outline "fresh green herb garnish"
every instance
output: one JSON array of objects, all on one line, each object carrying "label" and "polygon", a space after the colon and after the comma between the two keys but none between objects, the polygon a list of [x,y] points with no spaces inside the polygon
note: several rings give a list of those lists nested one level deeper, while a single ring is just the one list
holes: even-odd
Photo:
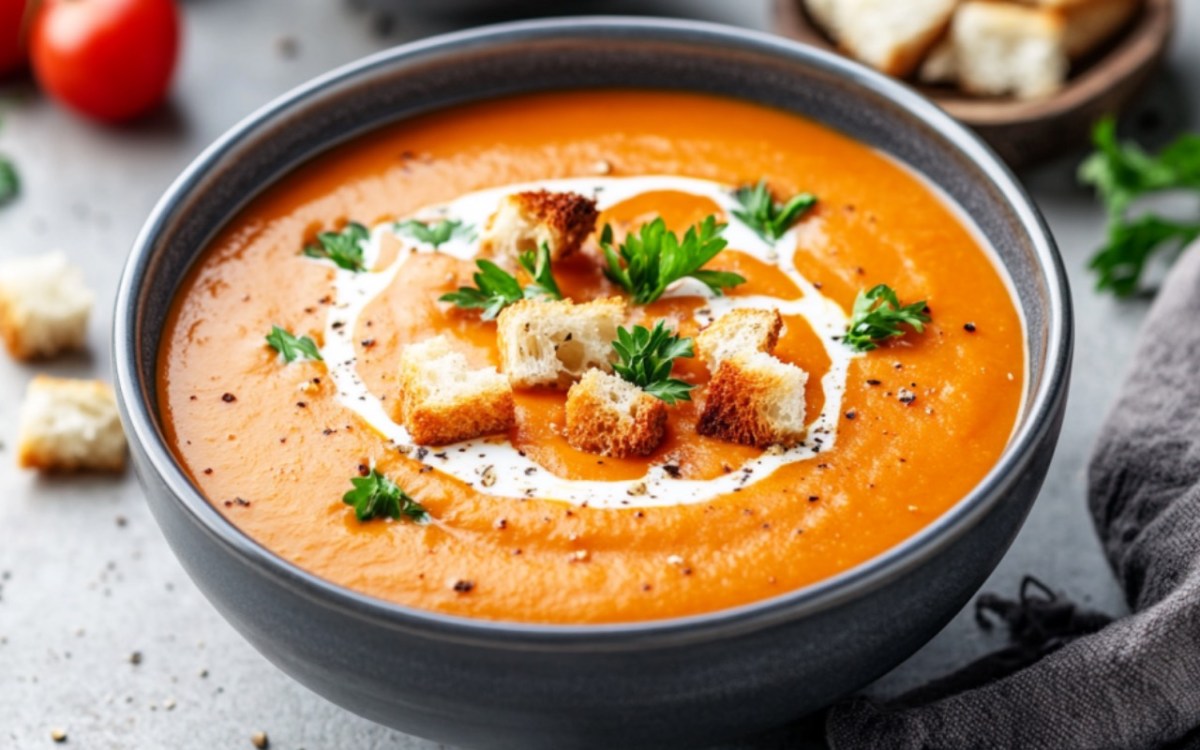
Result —
[{"label": "fresh green herb garnish", "polygon": [[470,239],[473,235],[473,227],[465,224],[460,220],[452,220],[444,219],[435,223],[410,220],[400,222],[395,225],[396,231],[416,239],[435,248],[455,237]]},{"label": "fresh green herb garnish", "polygon": [[407,494],[393,481],[373,468],[366,477],[355,477],[350,480],[355,489],[344,495],[343,502],[354,507],[357,520],[364,521],[387,517],[395,519],[406,518],[418,523],[426,523],[429,519],[429,515],[425,508]]},{"label": "fresh green herb garnish", "polygon": [[525,287],[524,292],[526,297],[547,297],[557,300],[562,300],[562,295],[551,272],[551,260],[549,246],[545,242],[537,252],[527,251],[520,254],[518,262],[531,278],[533,282]]},{"label": "fresh green herb garnish", "polygon": [[1192,190],[1200,192],[1200,134],[1185,134],[1156,155],[1149,154],[1134,143],[1118,143],[1115,122],[1111,117],[1098,122],[1093,132],[1093,139],[1096,150],[1079,168],[1079,181],[1093,186],[1105,204],[1108,215],[1108,236],[1105,244],[1091,260],[1090,267],[1098,273],[1097,290],[1111,290],[1117,296],[1128,296],[1140,290],[1142,276],[1148,262],[1154,256],[1165,251],[1174,255],[1200,235],[1200,216],[1194,221],[1173,221],[1149,213],[1134,219],[1129,218],[1129,208],[1135,200],[1149,194],[1173,190]]},{"label": "fresh green herb garnish", "polygon": [[14,166],[10,160],[4,156],[0,156],[0,206],[15,200],[20,191],[20,180],[17,172]]},{"label": "fresh green herb garnish", "polygon": [[641,226],[636,234],[629,234],[619,248],[614,249],[611,225],[606,225],[601,233],[600,243],[607,261],[606,276],[632,296],[635,303],[646,304],[658,299],[670,284],[686,277],[696,278],[719,296],[722,290],[745,282],[745,278],[735,273],[701,269],[727,245],[721,235],[727,225],[717,223],[714,216],[709,216],[699,224],[688,229],[681,242],[675,233],[668,230],[661,217]]},{"label": "fresh green herb garnish", "polygon": [[907,325],[919,333],[930,320],[925,300],[905,306],[901,305],[896,294],[888,285],[880,284],[866,291],[860,291],[854,303],[850,323],[843,342],[856,352],[864,352],[876,349],[880,342],[890,338],[902,336],[906,331],[900,326]]},{"label": "fresh green herb garnish", "polygon": [[808,193],[800,193],[784,203],[775,202],[764,178],[755,186],[743,186],[734,193],[734,197],[743,208],[733,211],[733,215],[747,225],[765,240],[773,243],[777,241],[810,209],[816,204],[818,198]]},{"label": "fresh green herb garnish", "polygon": [[301,357],[320,362],[323,358],[314,340],[306,336],[298,337],[286,330],[276,325],[266,337],[267,343],[281,355],[286,362],[290,363]]},{"label": "fresh green herb garnish", "polygon": [[532,250],[520,255],[519,264],[532,276],[533,282],[523,289],[517,279],[491,261],[480,259],[475,262],[480,271],[474,274],[475,287],[460,287],[457,291],[444,294],[438,299],[466,309],[483,309],[482,320],[493,320],[504,308],[521,300],[541,297],[563,299],[551,272],[548,246],[544,245],[538,252],[536,261]]},{"label": "fresh green herb garnish", "polygon": [[694,357],[693,340],[689,338],[681,338],[666,328],[664,322],[660,320],[652,330],[636,324],[630,332],[623,327],[617,329],[618,340],[613,342],[613,347],[620,360],[613,364],[614,371],[622,378],[640,387],[648,393],[672,405],[679,401],[690,401],[690,391],[696,386],[670,376],[674,361],[678,357]]},{"label": "fresh green herb garnish", "polygon": [[317,235],[318,244],[308,245],[303,252],[308,257],[330,260],[342,269],[357,272],[366,271],[363,245],[369,238],[369,231],[364,225],[351,221],[341,232],[322,232]]}]

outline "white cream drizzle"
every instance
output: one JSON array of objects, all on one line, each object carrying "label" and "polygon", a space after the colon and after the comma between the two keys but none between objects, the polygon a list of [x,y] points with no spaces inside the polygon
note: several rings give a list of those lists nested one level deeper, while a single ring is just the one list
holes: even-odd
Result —
[{"label": "white cream drizzle", "polygon": [[[760,481],[785,465],[812,458],[834,447],[849,364],[857,355],[836,340],[848,325],[845,312],[798,272],[794,262],[796,231],[789,231],[773,247],[730,214],[736,206],[730,186],[701,179],[672,176],[596,177],[544,180],[469,193],[445,205],[422,209],[414,219],[454,218],[481,228],[504,194],[540,188],[594,195],[601,210],[648,191],[679,191],[710,199],[732,217],[724,234],[730,248],[777,266],[802,292],[798,299],[785,299],[766,296],[713,296],[705,286],[688,279],[667,290],[666,296],[695,296],[709,299],[696,313],[696,321],[704,326],[732,308],[778,309],[781,314],[803,316],[822,342],[832,365],[821,381],[825,396],[824,411],[809,422],[806,442],[787,450],[769,450],[726,475],[706,480],[674,479],[661,464],[653,466],[638,480],[603,481],[565,479],[554,475],[503,439],[477,439],[427,450],[423,460],[435,469],[471,485],[477,492],[499,497],[537,497],[597,508],[633,508],[681,505],[708,501]],[[393,282],[402,266],[415,253],[442,253],[467,261],[477,255],[477,241],[455,237],[436,249],[405,236],[396,235],[405,245],[395,261],[382,270],[362,273],[336,270],[334,303],[327,318],[323,354],[340,401],[404,452],[419,451],[402,425],[392,420],[380,399],[370,392],[356,371],[355,328],[362,311]],[[384,235],[396,233],[390,221],[374,227],[364,251],[368,268],[375,268]]]}]

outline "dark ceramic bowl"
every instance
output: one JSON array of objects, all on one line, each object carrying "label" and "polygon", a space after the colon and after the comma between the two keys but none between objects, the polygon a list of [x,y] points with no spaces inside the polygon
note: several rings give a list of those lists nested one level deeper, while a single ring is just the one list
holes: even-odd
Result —
[{"label": "dark ceramic bowl", "polygon": [[[1067,390],[1071,337],[1068,291],[1060,260],[1046,227],[1018,183],[979,140],[907,88],[844,59],[771,36],[701,23],[614,18],[520,23],[455,34],[396,48],[333,72],[283,97],[242,122],[199,157],[172,186],[154,211],[134,246],[119,289],[114,337],[116,380],[133,456],[153,513],[188,572],[221,613],[266,657],[309,688],[356,713],[407,732],[455,744],[495,748],[651,747],[704,744],[784,723],[864,686],[911,654],[962,608],[1003,555],[1038,493],[1057,438]],[[225,520],[184,475],[166,444],[156,403],[156,359],[168,307],[181,280],[217,230],[245,203],[312,156],[385,124],[455,104],[520,92],[614,86],[689,90],[730,95],[779,107],[819,120],[916,167],[961,205],[977,222],[1013,279],[1025,318],[1031,371],[1025,412],[1003,458],[974,490],[922,532],[879,557],[823,582],[758,603],[700,616],[623,625],[543,626],[471,620],[407,608],[337,587],[279,558]]]}]

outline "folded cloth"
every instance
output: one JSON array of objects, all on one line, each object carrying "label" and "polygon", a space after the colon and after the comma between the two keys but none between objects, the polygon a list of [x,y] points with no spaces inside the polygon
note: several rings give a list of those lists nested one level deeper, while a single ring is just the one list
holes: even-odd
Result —
[{"label": "folded cloth", "polygon": [[[1067,623],[1059,638],[1037,639],[1040,652],[1011,669],[973,667],[883,706],[861,699],[834,707],[827,717],[826,736],[834,750],[948,750],[960,748],[1020,748],[1024,750],[1147,750],[1171,747],[1200,750],[1200,245],[1184,253],[1166,281],[1147,318],[1130,375],[1102,431],[1089,467],[1089,509],[1105,552],[1126,595],[1132,614],[1105,625],[1103,619],[1085,612],[1057,613],[1058,621]],[[1055,604],[1055,597],[1044,595],[1021,609]]]}]

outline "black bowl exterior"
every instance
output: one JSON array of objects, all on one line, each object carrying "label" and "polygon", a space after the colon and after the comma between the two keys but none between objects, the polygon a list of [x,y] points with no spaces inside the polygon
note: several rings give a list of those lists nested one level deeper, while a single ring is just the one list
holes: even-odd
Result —
[{"label": "black bowl exterior", "polygon": [[[862,686],[910,655],[964,605],[997,563],[1019,528],[1046,474],[1065,404],[1071,344],[1069,299],[1061,264],[1045,226],[1009,173],[980,142],[912,92],[851,62],[771,37],[707,24],[621,19],[578,19],[507,25],[443,37],[383,53],[319,79],[251,116],[195,161],[164,197],[136,243],[118,294],[114,346],[118,392],[138,471],[155,516],[188,572],[223,615],[275,664],[312,689],[350,710],[408,732],[460,745],[487,747],[660,747],[708,742],[784,723]],[[768,601],[697,617],[615,626],[542,626],[474,621],[413,610],[343,590],[278,558],[236,529],[205,501],[175,462],[162,437],[156,403],[156,359],[167,310],[182,278],[216,231],[255,195],[312,156],[380,125],[455,104],[528,91],[631,86],[709,92],[770,104],[822,121],[917,168],[972,216],[1011,275],[1026,323],[1030,371],[1026,410],[1004,458],[971,494],[918,535],[850,572]]]}]

